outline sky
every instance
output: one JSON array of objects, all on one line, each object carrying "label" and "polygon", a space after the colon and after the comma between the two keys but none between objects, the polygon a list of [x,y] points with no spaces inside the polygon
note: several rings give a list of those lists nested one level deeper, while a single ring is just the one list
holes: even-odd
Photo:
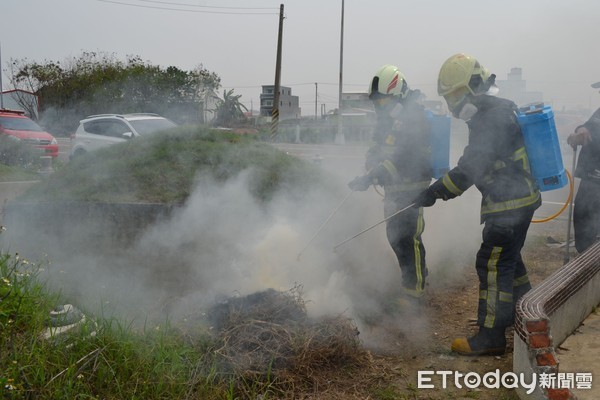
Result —
[{"label": "sky", "polygon": [[[303,116],[315,115],[315,103],[320,114],[322,103],[327,111],[337,108],[341,69],[343,91],[366,91],[373,73],[383,64],[396,64],[404,74],[411,88],[422,90],[429,100],[437,100],[436,83],[440,66],[451,55],[462,52],[472,55],[501,80],[506,79],[512,67],[521,67],[528,91],[542,91],[546,102],[558,109],[586,108],[592,110],[600,106],[600,93],[589,85],[600,80],[600,54],[595,43],[600,34],[600,2],[589,0],[506,0],[499,2],[468,0],[369,0],[290,0],[283,2],[265,0],[1,0],[0,37],[4,90],[10,89],[6,72],[8,60],[26,58],[32,61],[63,61],[87,51],[112,53],[123,60],[128,55],[136,55],[153,64],[191,70],[200,65],[221,77],[222,89],[234,89],[248,109],[258,110],[261,86],[274,84],[280,4],[284,5],[281,84],[292,88],[292,94],[298,95]],[[344,5],[343,52],[341,46],[342,1]]]}]

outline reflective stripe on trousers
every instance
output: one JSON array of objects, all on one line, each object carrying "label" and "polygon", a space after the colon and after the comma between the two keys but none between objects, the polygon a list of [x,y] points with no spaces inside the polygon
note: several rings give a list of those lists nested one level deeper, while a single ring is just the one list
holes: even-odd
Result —
[{"label": "reflective stripe on trousers", "polygon": [[483,231],[483,241],[477,254],[476,265],[479,283],[478,325],[488,328],[510,326],[513,322],[515,305],[519,298],[531,288],[521,253],[533,213],[532,212],[517,218],[500,217],[487,219]]},{"label": "reflective stripe on trousers", "polygon": [[[402,286],[405,293],[417,297],[423,294],[427,271],[425,259],[425,248],[423,244],[421,236],[424,230],[425,224],[423,214],[423,208],[410,208],[387,221],[386,226],[386,232],[388,240],[397,258],[402,274]],[[384,205],[386,215],[391,215],[397,207],[396,202],[386,201]]]}]

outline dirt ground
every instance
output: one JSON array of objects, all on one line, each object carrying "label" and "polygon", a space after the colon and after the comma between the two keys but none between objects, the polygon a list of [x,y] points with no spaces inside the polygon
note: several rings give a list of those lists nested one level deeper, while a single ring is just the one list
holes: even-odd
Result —
[{"label": "dirt ground", "polygon": [[[463,357],[450,352],[450,344],[453,338],[469,336],[478,330],[471,322],[475,318],[478,294],[477,279],[474,267],[464,267],[469,276],[463,282],[441,290],[428,290],[428,301],[424,311],[430,322],[427,326],[400,326],[397,318],[392,322],[384,318],[372,326],[368,336],[381,336],[377,343],[386,343],[385,347],[367,348],[372,358],[372,366],[359,372],[354,371],[345,375],[338,373],[321,377],[325,387],[315,388],[315,395],[305,398],[332,399],[439,399],[519,400],[513,389],[489,389],[482,386],[475,389],[455,387],[454,378],[448,379],[446,388],[442,388],[442,379],[434,375],[431,382],[436,388],[417,388],[418,371],[456,371],[464,374],[475,372],[480,376],[498,370],[502,373],[512,372],[512,329],[508,332],[509,350],[504,356]],[[553,247],[547,244],[547,236],[543,234],[528,238],[523,254],[532,284],[536,284],[562,266],[565,253],[564,247]]]}]

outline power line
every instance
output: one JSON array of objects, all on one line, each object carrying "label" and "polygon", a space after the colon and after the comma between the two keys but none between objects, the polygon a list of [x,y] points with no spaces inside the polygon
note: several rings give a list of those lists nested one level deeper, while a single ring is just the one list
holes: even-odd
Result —
[{"label": "power line", "polygon": [[[316,82],[312,81],[314,82],[298,83],[287,83],[282,85],[287,87],[296,86],[309,85],[313,85],[316,83],[320,85],[331,85],[338,86],[338,83],[334,83]],[[273,86],[269,84],[270,85],[259,85],[241,86],[237,86],[231,85],[221,87],[223,88],[260,88],[263,86]],[[346,86],[365,86],[362,84],[343,84]]]},{"label": "power line", "polygon": [[235,86],[229,85],[231,86],[221,86],[221,88],[226,89],[241,89],[258,88],[262,88],[263,85],[259,85],[243,86]]},{"label": "power line", "polygon": [[[197,13],[220,14],[237,15],[279,15],[274,12],[244,12],[222,11],[214,11],[198,10],[178,8],[162,7],[152,6],[137,4],[127,3],[119,1],[107,0],[96,0],[96,1],[120,5],[130,6],[134,7],[172,11],[190,12]],[[164,4],[168,4],[179,5],[174,3],[162,3]],[[241,9],[250,9],[248,8],[238,8]],[[195,6],[193,5],[186,5],[189,6]],[[256,10],[262,10],[261,8]]]},{"label": "power line", "polygon": [[200,5],[185,3],[176,3],[163,1],[151,0],[135,0],[140,2],[155,3],[161,4],[181,6],[185,6],[201,8],[222,9],[246,10],[278,10],[278,8],[272,7],[239,7],[217,6],[212,6]]}]

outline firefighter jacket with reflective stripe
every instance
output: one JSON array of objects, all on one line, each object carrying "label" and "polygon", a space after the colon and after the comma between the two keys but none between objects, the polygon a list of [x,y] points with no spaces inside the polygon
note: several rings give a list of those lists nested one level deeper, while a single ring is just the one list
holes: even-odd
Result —
[{"label": "firefighter jacket with reflective stripe", "polygon": [[479,111],[466,123],[469,129],[469,139],[457,166],[433,184],[431,188],[438,198],[449,199],[460,195],[474,184],[482,194],[481,213],[482,222],[491,216],[509,215],[537,209],[541,203],[541,194],[532,176],[522,134],[515,115],[516,105],[509,100],[486,95],[476,96],[474,102]]},{"label": "firefighter jacket with reflective stripe", "polygon": [[581,148],[577,163],[577,167],[575,172],[575,176],[588,181],[600,184],[600,108],[594,112],[591,118],[582,125],[588,129],[592,137],[592,141]]},{"label": "firefighter jacket with reflective stripe", "polygon": [[378,122],[373,137],[377,143],[368,150],[366,160],[366,166],[369,175],[374,183],[382,185],[385,191],[386,200],[397,200],[405,198],[413,198],[415,194],[427,188],[431,180],[432,174],[431,160],[430,125],[426,117],[424,107],[414,101],[409,100],[404,102],[402,112],[394,119],[388,116],[378,116]]}]

